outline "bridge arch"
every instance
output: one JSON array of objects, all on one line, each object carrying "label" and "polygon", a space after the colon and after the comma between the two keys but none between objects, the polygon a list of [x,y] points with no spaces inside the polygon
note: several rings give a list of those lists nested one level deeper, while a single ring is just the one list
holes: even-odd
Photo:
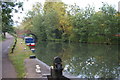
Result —
[{"label": "bridge arch", "polygon": [[35,40],[36,43],[38,40],[37,36],[33,33],[27,33],[28,37],[29,35],[33,35],[32,36]]}]

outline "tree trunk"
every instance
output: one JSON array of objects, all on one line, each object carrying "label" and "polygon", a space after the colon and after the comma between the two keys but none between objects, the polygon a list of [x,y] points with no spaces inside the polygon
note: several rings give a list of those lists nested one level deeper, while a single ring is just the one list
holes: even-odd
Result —
[{"label": "tree trunk", "polygon": [[5,39],[6,37],[6,32],[3,32],[3,35]]}]

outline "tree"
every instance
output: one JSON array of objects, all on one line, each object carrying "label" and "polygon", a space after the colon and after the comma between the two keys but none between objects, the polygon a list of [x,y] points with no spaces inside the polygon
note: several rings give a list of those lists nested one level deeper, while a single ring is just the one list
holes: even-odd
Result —
[{"label": "tree", "polygon": [[119,13],[117,13],[115,9],[111,5],[105,4],[103,2],[103,5],[98,12],[95,12],[95,8],[89,5],[84,9],[78,8],[80,7],[75,4],[76,5],[67,5],[62,2],[48,2],[46,1],[43,7],[42,7],[40,3],[35,4],[33,7],[32,11],[29,11],[28,16],[23,24],[24,28],[24,29],[31,30],[31,32],[36,34],[40,40],[56,40],[67,41],[71,42],[72,41],[81,42],[85,42],[104,43],[112,43],[112,41],[117,40],[113,35],[117,34],[119,32],[120,28],[118,27]]},{"label": "tree", "polygon": [[78,13],[74,15],[72,21],[73,28],[73,32],[75,33],[77,38],[78,38],[80,42],[88,42],[88,39],[90,27],[91,21],[90,20],[92,15],[94,15],[94,11],[95,12],[93,7],[88,6],[88,7],[85,8],[85,10],[80,10],[79,8],[77,9],[81,11],[77,12]]},{"label": "tree", "polygon": [[110,43],[113,41],[114,36],[113,35],[117,33],[118,33],[119,28],[117,20],[118,20],[116,16],[117,14],[117,12],[112,5],[109,5],[105,3],[102,4],[104,5],[100,8],[103,13],[103,17],[104,23],[103,24],[105,25],[104,32],[105,36],[106,34],[107,42]]},{"label": "tree", "polygon": [[5,38],[5,33],[8,32],[13,32],[14,31],[12,26],[13,24],[13,20],[12,19],[13,15],[11,14],[13,11],[18,12],[16,9],[13,8],[17,6],[19,8],[23,7],[22,6],[22,2],[17,3],[13,2],[2,2],[2,31],[4,35]]},{"label": "tree", "polygon": [[50,13],[50,12],[55,11],[55,14],[56,12],[58,19],[57,17],[58,24],[57,22],[58,25],[56,27],[57,31],[61,33],[62,34],[57,33],[59,34],[59,37],[60,35],[63,41],[68,41],[69,39],[70,34],[71,36],[72,30],[72,26],[69,19],[69,14],[68,14],[66,9],[67,7],[67,5],[62,2],[45,2],[44,9],[45,14]]}]

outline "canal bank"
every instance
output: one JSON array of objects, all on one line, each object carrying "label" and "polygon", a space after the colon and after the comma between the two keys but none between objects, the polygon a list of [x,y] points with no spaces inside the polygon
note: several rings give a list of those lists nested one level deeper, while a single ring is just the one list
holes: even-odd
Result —
[{"label": "canal bank", "polygon": [[[31,50],[30,50],[28,46],[25,45],[24,40],[23,40],[19,38],[17,40],[16,46],[12,54],[10,50],[9,57],[13,64],[16,70],[17,74],[17,78],[43,78],[43,74],[49,74],[50,70],[49,72],[49,67],[47,65],[36,58],[37,59],[30,59],[28,58],[32,55],[34,55]],[[35,68],[36,64],[40,65],[42,72],[42,74],[40,74],[36,73],[36,72]]]},{"label": "canal bank", "polygon": [[12,54],[10,50],[9,53],[9,57],[12,62],[12,63],[14,66],[16,70],[17,74],[17,78],[24,78],[24,77],[26,74],[25,70],[24,61],[26,58],[30,58],[28,57],[33,54],[31,51],[30,49],[29,51],[29,47],[27,47],[22,39],[18,38],[17,37],[17,42],[13,52]]},{"label": "canal bank", "polygon": [[[84,49],[89,50],[89,46],[83,48],[81,48],[81,52],[80,53],[76,53],[74,52],[74,54],[73,56],[72,54],[73,52],[69,52],[71,51],[76,51],[76,46],[79,50],[79,47],[74,44],[74,46],[68,47],[64,46],[63,44],[61,45],[63,48],[60,48],[60,43],[59,45],[58,43],[54,45],[52,44],[54,43],[47,45],[44,42],[43,45],[41,43],[39,47],[36,47],[40,49],[38,50],[37,48],[37,50],[39,54],[39,56],[37,54],[37,58],[40,57],[41,55],[41,58],[37,59],[29,59],[30,55],[34,55],[33,54],[30,50],[29,47],[27,47],[22,39],[19,39],[17,45],[13,54],[10,54],[11,58],[12,56],[13,63],[16,67],[16,70],[19,75],[18,77],[21,78],[45,78],[46,80],[46,74],[48,75],[50,73],[49,68],[51,65],[47,66],[49,67],[45,67],[46,63],[48,64],[47,61],[52,63],[53,62],[49,59],[54,59],[51,57],[58,55],[58,52],[62,52],[64,53],[59,53],[62,54],[63,62],[64,64],[66,60],[66,62],[68,65],[69,66],[65,66],[66,71],[67,71],[71,68],[71,70],[73,69],[78,71],[75,72],[81,72],[79,71],[82,67],[83,69],[83,70],[80,70],[84,72],[87,71],[86,73],[92,73],[92,71],[97,72],[99,72],[99,70],[109,69],[109,65],[111,65],[111,67],[113,67],[117,78],[118,72],[117,74],[118,70],[117,67],[115,63],[118,59],[114,59],[114,55],[115,57],[118,56],[114,54],[112,61],[114,61],[108,64],[108,61],[111,60],[111,56],[110,56],[107,55],[104,59],[104,56],[105,54],[102,55],[102,53],[105,53],[103,52],[100,53],[101,55],[97,57],[97,54],[93,55],[93,52],[91,55],[90,51],[88,56],[87,54],[88,54],[85,50],[84,53],[83,53],[82,49],[83,51]],[[41,73],[39,74],[35,72],[36,66],[38,64],[43,66],[39,66],[41,67]],[[73,79],[77,77],[72,75],[65,72],[64,71],[63,75],[69,78],[73,78]],[[81,74],[79,78],[83,78],[85,76]],[[101,51],[107,50],[104,48],[108,48],[108,46],[103,47],[103,45],[102,47],[105,49]],[[76,56],[80,55],[81,57],[75,57],[74,55],[77,54]],[[100,48],[98,49],[102,49],[100,47],[101,45],[96,45]],[[85,68],[89,68],[88,70],[84,70],[84,69]],[[89,56],[91,62],[87,61],[88,59],[89,61]],[[45,60],[44,62],[43,58],[47,60],[46,62]],[[83,57],[84,61],[82,61],[82,57]],[[83,63],[86,66],[82,66]],[[107,73],[103,75],[104,76],[106,76]],[[95,50],[93,51],[97,51],[96,47]],[[47,46],[46,48],[42,48],[46,46]],[[114,72],[113,74],[113,79],[114,77]],[[80,58],[80,61],[81,62],[76,62],[79,61]],[[73,66],[74,67],[69,67],[71,66],[69,65]],[[58,45],[59,47],[55,47]],[[67,62],[70,60],[71,62]],[[80,54],[82,53],[85,55]],[[72,68],[75,67],[76,69]],[[59,50],[62,49],[62,51]],[[50,54],[51,52],[52,54],[52,55]],[[104,72],[105,71],[101,72],[104,73]],[[112,48],[111,46],[110,49]],[[73,48],[75,49],[70,49]],[[68,50],[67,52],[65,51]],[[73,59],[72,56],[74,57]],[[69,58],[68,60],[66,59]],[[45,62],[44,64],[42,63]],[[113,65],[111,64],[114,63]],[[73,65],[75,64],[76,66]],[[97,46],[93,46],[95,47]],[[108,54],[110,55],[110,53]],[[70,65],[68,64],[70,63]],[[105,64],[105,68],[104,66]],[[115,65],[115,69],[114,67]],[[63,50],[64,48],[64,51]],[[50,53],[47,53],[48,52]],[[92,56],[92,59],[91,57]],[[101,58],[103,59],[100,59]],[[92,67],[89,67],[90,66]],[[104,68],[101,68],[102,67]],[[43,68],[45,69],[42,69]],[[44,72],[45,71],[47,72]],[[94,75],[93,76],[94,78]]]},{"label": "canal bank", "polygon": [[[26,46],[23,40],[19,38],[17,39],[17,43],[13,53],[10,53],[9,56],[12,61],[13,65],[14,65],[17,73],[17,77],[20,78],[38,78],[43,80],[47,80],[47,75],[50,75],[50,66],[49,66],[43,62],[36,58],[34,59],[32,59],[28,58],[32,55],[34,55],[31,50],[30,50],[28,46]],[[36,65],[39,65],[40,67],[40,71],[42,71],[38,73],[37,71],[36,73]],[[64,76],[68,77],[72,77],[72,75],[70,75],[67,73],[63,73]]]},{"label": "canal bank", "polygon": [[[44,78],[47,78],[47,75],[50,75],[50,67],[36,58],[37,59],[25,59],[25,62],[24,60],[26,74],[25,78],[42,78],[40,79]],[[37,70],[36,65],[39,65],[40,67],[40,72],[36,72],[36,68]]]},{"label": "canal bank", "polygon": [[[34,59],[25,59],[24,63],[25,65],[26,74],[25,78],[37,78],[44,79],[47,78],[48,75],[52,75],[51,74],[50,66],[49,66],[43,62],[36,58]],[[74,79],[78,77],[74,76],[71,74],[64,72],[63,71],[63,76],[65,76],[65,77]],[[39,65],[40,67],[40,71],[42,72],[38,73],[36,71],[36,65]],[[47,80],[48,79],[46,79],[46,80]]]}]

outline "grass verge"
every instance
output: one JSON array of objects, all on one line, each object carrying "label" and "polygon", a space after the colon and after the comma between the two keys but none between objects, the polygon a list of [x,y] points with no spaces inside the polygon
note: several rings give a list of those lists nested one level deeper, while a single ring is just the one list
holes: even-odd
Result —
[{"label": "grass verge", "polygon": [[[29,47],[27,47],[22,39],[18,38],[17,41],[17,43],[13,53],[9,54],[9,57],[15,67],[17,73],[17,77],[20,78],[24,78],[26,74],[25,71],[24,61],[26,58],[30,58],[28,57],[33,54],[32,51],[30,51]],[[26,50],[23,49],[26,48]],[[22,41],[22,45],[21,43]]]},{"label": "grass verge", "polygon": [[6,38],[1,35],[3,34],[0,34],[0,42],[5,40]]}]

